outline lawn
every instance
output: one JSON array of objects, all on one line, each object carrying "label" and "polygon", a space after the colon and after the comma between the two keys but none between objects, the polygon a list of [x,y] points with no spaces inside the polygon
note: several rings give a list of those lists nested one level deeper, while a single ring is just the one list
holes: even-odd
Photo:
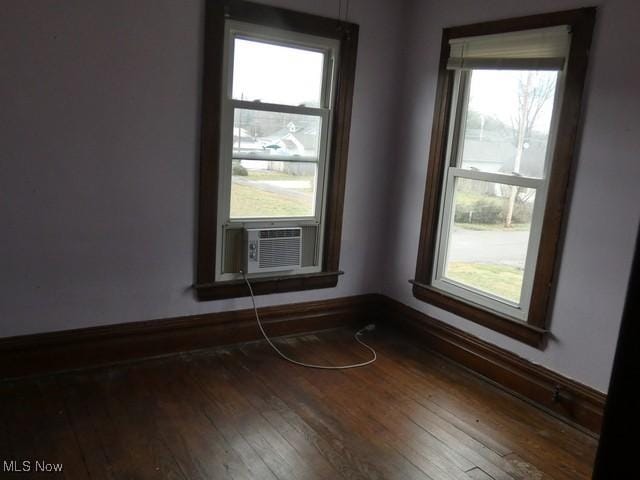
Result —
[{"label": "lawn", "polygon": [[247,185],[233,184],[231,191],[231,217],[236,218],[259,217],[284,217],[309,216],[313,214],[311,202],[304,199],[296,199],[286,195],[266,191]]},{"label": "lawn", "polygon": [[492,294],[512,301],[518,303],[520,299],[521,290],[523,278],[523,270],[518,268],[506,265],[480,263],[450,262],[447,269],[446,277],[461,283]]},{"label": "lawn", "polygon": [[312,175],[293,175],[282,172],[273,171],[267,170],[249,170],[249,174],[245,178],[252,180],[265,180],[272,181],[283,180],[306,181],[312,186],[315,182],[315,177]]},{"label": "lawn", "polygon": [[467,230],[482,231],[527,231],[531,228],[529,223],[524,223],[512,224],[512,226],[508,228],[503,225],[502,223],[498,224],[485,224],[467,223],[455,222],[455,227],[463,228]]}]

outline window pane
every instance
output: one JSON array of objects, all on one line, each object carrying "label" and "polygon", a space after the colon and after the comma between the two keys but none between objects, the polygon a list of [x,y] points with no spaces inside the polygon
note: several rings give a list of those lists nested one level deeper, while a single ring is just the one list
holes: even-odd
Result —
[{"label": "window pane", "polygon": [[315,212],[315,194],[317,182],[317,164],[309,163],[274,161],[234,160],[232,167],[232,176],[230,210],[230,218],[277,218],[313,216]]},{"label": "window pane", "polygon": [[294,157],[304,159],[316,160],[319,155],[319,147],[321,124],[321,118],[316,116],[254,110],[236,109],[234,115],[233,142],[233,157],[246,157],[267,158],[271,156],[286,157]]},{"label": "window pane", "polygon": [[282,46],[236,38],[234,44],[233,85],[233,98],[238,100],[257,101],[298,106],[319,107],[321,103],[321,94],[323,74],[324,54],[320,52]]},{"label": "window pane", "polygon": [[514,302],[519,304],[521,292],[535,196],[535,190],[489,182],[460,178],[456,179],[453,207],[454,217],[449,237],[444,276],[462,284]]},{"label": "window pane", "polygon": [[543,176],[557,77],[557,72],[546,71],[473,70],[471,74],[467,113],[462,132],[462,142],[461,167],[489,172],[512,173],[539,178]]}]

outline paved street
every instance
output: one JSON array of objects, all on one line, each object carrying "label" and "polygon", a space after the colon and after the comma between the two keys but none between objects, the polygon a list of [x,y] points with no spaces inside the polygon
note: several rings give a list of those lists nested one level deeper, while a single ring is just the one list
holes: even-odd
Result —
[{"label": "paved street", "polygon": [[507,230],[483,231],[458,228],[454,228],[450,249],[449,261],[454,262],[503,264],[523,268],[525,261],[529,232],[518,230],[511,231]]}]

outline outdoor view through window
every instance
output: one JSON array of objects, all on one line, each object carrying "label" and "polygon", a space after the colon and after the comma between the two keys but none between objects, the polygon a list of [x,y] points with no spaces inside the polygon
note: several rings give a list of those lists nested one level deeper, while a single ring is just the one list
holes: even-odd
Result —
[{"label": "outdoor view through window", "polygon": [[458,132],[453,141],[449,166],[446,173],[445,198],[436,280],[519,306],[521,300],[528,260],[535,260],[535,226],[534,217],[542,212],[535,200],[544,198],[547,153],[550,140],[551,123],[558,72],[525,70],[473,70],[460,72],[460,100],[457,114]]},{"label": "outdoor view through window", "polygon": [[235,107],[233,111],[233,134],[230,203],[230,219],[313,217],[316,213],[316,200],[325,136],[323,132],[327,116],[323,114],[323,84],[325,64],[325,52],[236,37],[233,46],[233,68],[232,101]]}]

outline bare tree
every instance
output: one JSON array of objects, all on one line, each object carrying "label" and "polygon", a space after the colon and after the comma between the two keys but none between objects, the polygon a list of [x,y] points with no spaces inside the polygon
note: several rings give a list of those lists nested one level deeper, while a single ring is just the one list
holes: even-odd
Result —
[{"label": "bare tree", "polygon": [[[530,138],[539,114],[546,103],[553,95],[555,87],[555,82],[550,76],[542,76],[539,72],[529,71],[522,74],[518,84],[518,111],[516,116],[512,118],[512,130],[514,134],[514,141],[516,148],[516,155],[514,160],[513,173],[519,176],[526,140]],[[505,227],[511,227],[516,200],[518,196],[519,187],[512,185],[505,217]]]}]

